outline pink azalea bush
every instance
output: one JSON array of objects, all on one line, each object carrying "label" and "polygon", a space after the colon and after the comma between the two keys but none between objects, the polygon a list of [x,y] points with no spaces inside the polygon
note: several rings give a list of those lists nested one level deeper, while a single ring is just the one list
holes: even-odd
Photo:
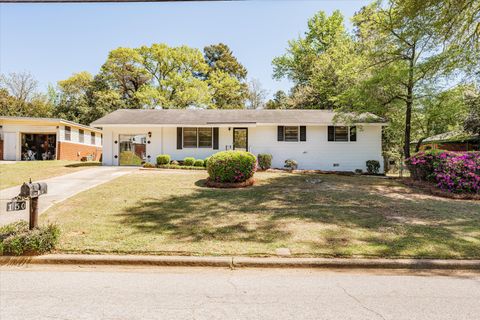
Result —
[{"label": "pink azalea bush", "polygon": [[412,178],[418,180],[435,182],[437,186],[443,190],[455,193],[467,193],[480,194],[480,152],[462,152],[440,151],[429,151],[427,152],[421,152],[416,154],[407,160],[407,164],[411,172]]}]

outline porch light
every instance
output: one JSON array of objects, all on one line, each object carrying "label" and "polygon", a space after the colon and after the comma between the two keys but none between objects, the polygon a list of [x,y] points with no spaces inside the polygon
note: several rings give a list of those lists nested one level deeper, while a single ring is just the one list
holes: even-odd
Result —
[{"label": "porch light", "polygon": [[[148,133],[148,137],[151,138],[152,134],[153,133],[149,131]],[[149,143],[150,143],[150,142],[149,141]]]}]

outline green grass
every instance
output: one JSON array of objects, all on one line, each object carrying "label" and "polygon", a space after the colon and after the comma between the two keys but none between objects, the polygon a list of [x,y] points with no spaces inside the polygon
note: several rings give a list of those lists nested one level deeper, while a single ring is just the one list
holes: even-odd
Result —
[{"label": "green grass", "polygon": [[43,221],[57,222],[63,231],[59,246],[61,251],[209,255],[274,255],[276,248],[289,247],[294,256],[354,256],[379,257],[480,258],[480,202],[445,199],[426,195],[399,184],[393,180],[362,176],[310,175],[262,172],[255,174],[258,182],[255,186],[243,189],[212,189],[204,187],[205,172],[179,172],[139,171],[84,192],[52,208],[42,217]]},{"label": "green grass", "polygon": [[53,160],[51,161],[25,161],[12,164],[0,164],[0,189],[4,189],[22,184],[23,182],[27,182],[30,178],[34,181],[62,175],[74,172],[93,166],[101,165],[99,162],[82,162],[58,160],[58,161]]}]

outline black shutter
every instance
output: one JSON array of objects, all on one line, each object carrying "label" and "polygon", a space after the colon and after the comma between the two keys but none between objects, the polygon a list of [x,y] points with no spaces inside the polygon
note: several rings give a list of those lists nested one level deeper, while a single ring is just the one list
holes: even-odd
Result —
[{"label": "black shutter", "polygon": [[183,146],[182,139],[182,127],[177,127],[177,149],[182,149],[182,144]]},{"label": "black shutter", "polygon": [[218,150],[219,148],[219,128],[213,128],[213,149]]},{"label": "black shutter", "polygon": [[284,141],[284,126],[278,126],[277,129],[277,141]]},{"label": "black shutter", "polygon": [[352,126],[351,128],[350,126],[350,141],[357,141],[357,133],[356,126]]},{"label": "black shutter", "polygon": [[306,126],[300,126],[300,141],[306,141]]},{"label": "black shutter", "polygon": [[328,126],[328,141],[334,141],[335,136],[334,131],[334,126]]}]

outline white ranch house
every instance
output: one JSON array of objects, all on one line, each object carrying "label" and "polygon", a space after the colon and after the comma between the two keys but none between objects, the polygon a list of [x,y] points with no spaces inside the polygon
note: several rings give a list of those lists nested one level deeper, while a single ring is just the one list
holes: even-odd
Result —
[{"label": "white ranch house", "polygon": [[326,110],[177,110],[140,110],[118,110],[92,123],[91,126],[101,128],[103,132],[103,165],[138,165],[143,162],[155,163],[157,154],[169,154],[173,160],[182,160],[186,157],[193,157],[203,159],[219,151],[228,150],[248,150],[254,154],[267,153],[273,156],[273,167],[282,168],[286,159],[297,160],[300,169],[312,169],[338,171],[353,171],[357,169],[366,170],[366,160],[378,160],[383,168],[382,147],[382,127],[387,125],[381,118],[368,114],[356,118],[361,120],[349,125],[334,122],[335,112]]}]

